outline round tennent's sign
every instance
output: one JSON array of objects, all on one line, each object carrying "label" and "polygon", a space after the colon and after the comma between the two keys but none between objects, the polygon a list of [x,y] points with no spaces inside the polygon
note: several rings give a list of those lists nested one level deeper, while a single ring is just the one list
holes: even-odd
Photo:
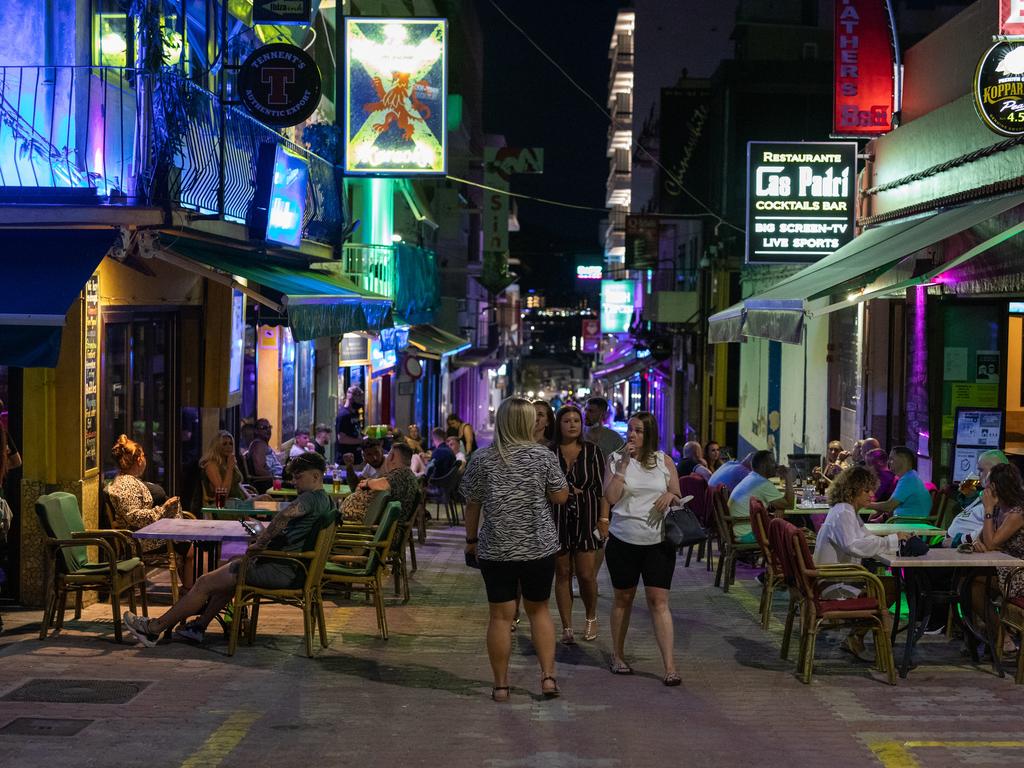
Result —
[{"label": "round tennent's sign", "polygon": [[255,117],[267,124],[279,126],[293,126],[305,121],[315,110],[319,104],[321,93],[321,77],[315,61],[300,48],[289,44],[278,43],[264,46],[252,53],[239,68],[238,79],[239,100]]},{"label": "round tennent's sign", "polygon": [[1004,41],[995,44],[985,53],[979,62],[975,77],[974,99],[976,108],[983,122],[993,131],[1005,136],[1024,135],[1024,42]]}]

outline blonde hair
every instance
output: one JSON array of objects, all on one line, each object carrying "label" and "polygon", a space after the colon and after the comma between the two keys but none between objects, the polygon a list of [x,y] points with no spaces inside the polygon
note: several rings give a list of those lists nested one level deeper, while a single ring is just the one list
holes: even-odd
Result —
[{"label": "blonde hair", "polygon": [[111,451],[112,455],[116,462],[121,472],[127,472],[137,465],[144,455],[143,447],[135,441],[122,434],[118,438]]},{"label": "blonde hair", "polygon": [[219,449],[222,438],[227,437],[234,443],[234,438],[232,434],[225,430],[220,430],[213,435],[209,442],[206,450],[200,460],[199,466],[204,469],[208,464],[212,462],[220,469],[225,469],[227,464],[221,454]]},{"label": "blonde hair", "polygon": [[525,398],[514,396],[503,400],[498,408],[495,423],[495,434],[494,445],[502,460],[506,465],[510,464],[510,451],[513,446],[522,444],[533,445],[533,428],[536,421],[536,411],[533,404]]}]

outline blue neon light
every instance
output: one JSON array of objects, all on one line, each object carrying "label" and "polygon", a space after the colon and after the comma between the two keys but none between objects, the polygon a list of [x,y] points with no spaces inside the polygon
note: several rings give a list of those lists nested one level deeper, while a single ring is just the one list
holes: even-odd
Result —
[{"label": "blue neon light", "polygon": [[306,160],[292,153],[281,145],[276,145],[272,182],[268,210],[266,240],[270,242],[295,247],[300,247],[309,175],[308,164]]}]

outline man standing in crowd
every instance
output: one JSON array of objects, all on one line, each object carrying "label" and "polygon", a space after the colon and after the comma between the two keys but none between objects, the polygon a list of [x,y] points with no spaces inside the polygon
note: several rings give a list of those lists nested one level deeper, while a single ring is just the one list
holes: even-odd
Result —
[{"label": "man standing in crowd", "polygon": [[931,512],[931,496],[916,471],[916,455],[906,446],[896,446],[890,451],[889,466],[898,479],[895,489],[887,501],[876,501],[866,506],[880,513],[871,518],[872,521],[884,520],[891,516],[905,516],[919,518],[928,518]]},{"label": "man standing in crowd", "polygon": [[364,402],[364,394],[359,386],[351,386],[347,391],[345,400],[337,415],[335,428],[336,434],[336,456],[342,456],[347,453],[352,453],[354,457],[354,463],[359,464],[363,462],[362,449],[364,440],[361,430],[360,411]]},{"label": "man standing in crowd", "polygon": [[604,425],[608,414],[609,406],[607,399],[600,397],[592,397],[588,399],[584,414],[586,430],[585,439],[597,445],[601,450],[605,458],[622,448],[625,442],[618,433]]}]

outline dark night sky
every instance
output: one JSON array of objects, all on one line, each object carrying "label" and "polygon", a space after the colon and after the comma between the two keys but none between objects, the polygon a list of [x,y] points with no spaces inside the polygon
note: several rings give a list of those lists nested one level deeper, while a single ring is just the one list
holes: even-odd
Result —
[{"label": "dark night sky", "polygon": [[[479,0],[478,6],[484,35],[484,121],[486,132],[505,135],[508,146],[543,147],[545,151],[545,173],[539,176],[515,176],[512,182],[512,191],[574,203],[603,207],[608,164],[605,153],[608,119],[485,0]],[[502,9],[588,92],[603,104],[607,98],[608,48],[618,4],[617,0],[496,0]],[[519,200],[519,218],[523,231],[511,238],[512,256],[521,255],[525,264],[518,270],[523,288],[544,286],[543,272],[550,272],[550,257],[540,262],[548,266],[543,270],[535,269],[540,258],[527,252],[602,252],[598,239],[599,212],[577,211]]]}]

